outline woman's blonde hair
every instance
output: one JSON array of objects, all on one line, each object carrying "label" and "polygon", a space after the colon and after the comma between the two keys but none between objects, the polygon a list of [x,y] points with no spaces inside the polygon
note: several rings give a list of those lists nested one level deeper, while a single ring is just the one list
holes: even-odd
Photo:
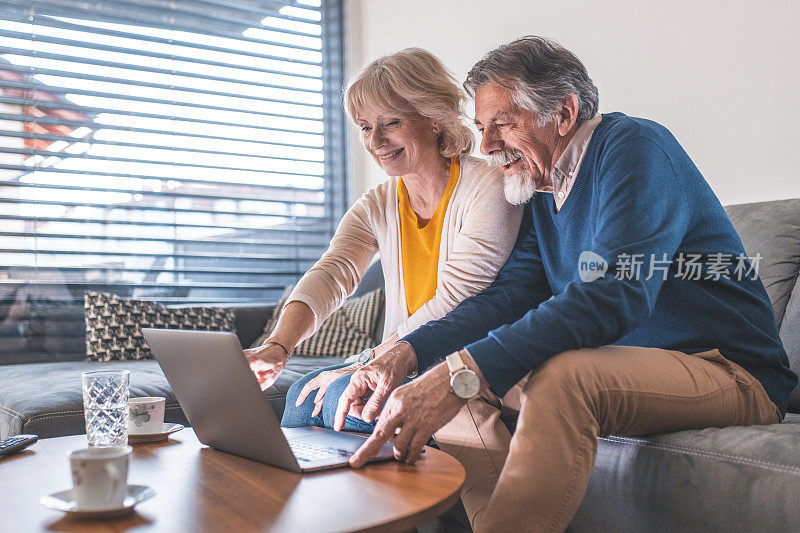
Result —
[{"label": "woman's blonde hair", "polygon": [[420,48],[408,48],[395,53],[379,58],[369,64],[349,83],[344,96],[346,112],[354,122],[359,110],[367,108],[396,111],[408,115],[414,112],[440,125],[441,129],[438,139],[439,153],[446,158],[465,152],[471,152],[474,146],[474,138],[471,130],[462,121],[466,96],[453,75],[432,53]]}]

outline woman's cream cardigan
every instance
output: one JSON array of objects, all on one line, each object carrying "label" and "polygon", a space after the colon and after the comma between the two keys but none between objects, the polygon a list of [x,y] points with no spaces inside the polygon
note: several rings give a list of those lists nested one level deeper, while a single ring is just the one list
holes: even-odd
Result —
[{"label": "woman's cream cardigan", "polygon": [[321,258],[300,280],[286,302],[301,301],[310,307],[315,317],[315,329],[353,293],[375,254],[379,251],[385,280],[386,310],[383,340],[397,332],[401,338],[425,323],[442,317],[466,298],[478,293],[492,282],[510,254],[518,233],[523,207],[508,205],[503,192],[503,176],[500,169],[489,167],[483,160],[463,154],[460,158],[461,176],[451,197],[444,218],[438,262],[437,285],[435,295],[409,317],[407,310],[401,253],[397,194],[398,178],[392,178],[365,193],[347,212],[342,219],[328,249]]}]

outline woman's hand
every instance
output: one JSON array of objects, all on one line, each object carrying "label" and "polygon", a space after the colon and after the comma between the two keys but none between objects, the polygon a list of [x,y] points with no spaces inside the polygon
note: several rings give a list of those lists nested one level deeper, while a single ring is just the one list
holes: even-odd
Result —
[{"label": "woman's hand", "polygon": [[275,382],[287,363],[289,356],[285,349],[279,344],[267,341],[259,347],[243,350],[251,369],[254,373],[263,392]]},{"label": "woman's hand", "polygon": [[314,399],[315,406],[311,417],[317,416],[321,411],[323,404],[323,400],[327,389],[334,381],[343,376],[354,373],[361,366],[355,363],[348,366],[322,372],[314,378],[307,382],[299,394],[296,404],[297,408],[304,403],[308,395],[313,391],[318,389],[317,393]]}]

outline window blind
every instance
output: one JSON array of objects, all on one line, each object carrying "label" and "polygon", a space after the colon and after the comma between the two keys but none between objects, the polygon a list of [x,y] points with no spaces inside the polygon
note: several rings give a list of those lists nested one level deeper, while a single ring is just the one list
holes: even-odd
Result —
[{"label": "window blind", "polygon": [[83,352],[83,292],[90,290],[170,304],[235,304],[276,301],[286,285],[294,283],[323,252],[345,207],[343,119],[339,96],[343,78],[341,1],[297,0],[13,0],[0,3],[0,362],[68,358]]}]

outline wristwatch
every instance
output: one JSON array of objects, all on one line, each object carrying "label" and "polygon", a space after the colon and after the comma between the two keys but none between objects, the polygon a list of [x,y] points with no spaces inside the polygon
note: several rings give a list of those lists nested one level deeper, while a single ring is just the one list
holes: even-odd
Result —
[{"label": "wristwatch", "polygon": [[357,356],[356,362],[359,366],[363,366],[367,364],[374,356],[374,350],[371,348],[367,348]]},{"label": "wristwatch", "polygon": [[450,386],[453,393],[461,399],[469,400],[478,396],[480,388],[480,381],[476,373],[470,369],[466,367],[459,352],[454,352],[446,357],[446,360],[450,375]]}]

